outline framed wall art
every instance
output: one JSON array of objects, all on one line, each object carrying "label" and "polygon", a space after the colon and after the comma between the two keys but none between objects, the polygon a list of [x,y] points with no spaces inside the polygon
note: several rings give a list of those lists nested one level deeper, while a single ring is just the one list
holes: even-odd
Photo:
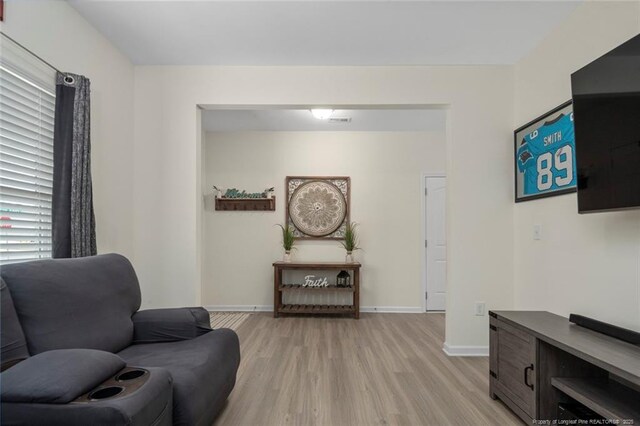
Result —
[{"label": "framed wall art", "polygon": [[574,130],[572,102],[568,101],[549,112],[514,131],[515,198],[515,202],[520,202],[569,193],[576,192],[575,134]]},{"label": "framed wall art", "polygon": [[350,217],[350,178],[342,176],[313,177],[288,176],[286,180],[286,221],[292,228],[297,239],[317,239],[340,240],[344,238],[345,229]]}]

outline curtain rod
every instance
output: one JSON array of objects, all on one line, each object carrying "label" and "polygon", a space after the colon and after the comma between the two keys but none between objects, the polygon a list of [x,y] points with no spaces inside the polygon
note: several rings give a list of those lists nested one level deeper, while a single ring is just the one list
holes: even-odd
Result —
[{"label": "curtain rod", "polygon": [[0,31],[0,34],[8,39],[23,49],[49,67],[59,73],[64,74],[58,69],[45,60],[35,53],[14,39],[3,32]]}]

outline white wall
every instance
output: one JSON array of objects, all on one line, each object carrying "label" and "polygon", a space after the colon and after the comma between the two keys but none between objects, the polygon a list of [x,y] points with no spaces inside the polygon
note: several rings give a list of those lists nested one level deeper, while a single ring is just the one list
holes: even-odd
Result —
[{"label": "white wall", "polygon": [[133,254],[132,223],[132,184],[133,160],[132,156],[133,138],[133,98],[134,68],[128,59],[111,45],[105,38],[64,1],[37,1],[7,0],[5,4],[5,19],[0,28],[4,32],[61,70],[86,75],[91,81],[91,124],[94,207],[96,216],[98,249],[99,253],[118,252],[131,258]]},{"label": "white wall", "polygon": [[[284,223],[285,207],[285,176],[351,176],[351,220],[359,223],[360,240],[364,251],[356,251],[356,257],[363,265],[363,278],[360,302],[362,306],[391,307],[420,312],[422,308],[423,239],[422,234],[422,172],[436,173],[445,171],[445,128],[440,132],[244,132],[207,134],[204,166],[206,170],[205,191],[211,192],[212,186],[241,188],[257,192],[267,187],[276,186],[276,212],[215,212],[209,195],[205,216],[204,249],[205,276],[202,285],[202,301],[205,306],[273,306],[273,281],[272,262],[282,258],[281,231],[275,224]],[[296,260],[321,261],[343,261],[346,252],[338,241],[299,241],[293,255]]]},{"label": "white wall", "polygon": [[[450,105],[450,142],[446,150],[449,191],[449,301],[447,321],[448,345],[487,345],[487,318],[473,316],[473,301],[482,300],[491,308],[512,307],[513,251],[511,144],[513,85],[512,66],[403,67],[135,67],[63,1],[31,2],[13,0],[5,3],[7,19],[1,29],[60,68],[89,76],[92,82],[92,122],[94,190],[100,252],[117,251],[132,257],[141,281],[145,306],[179,306],[199,303],[201,291],[201,209],[203,189],[200,180],[200,134],[196,104],[227,105]],[[133,148],[131,141],[132,121],[134,137]],[[134,92],[134,110],[130,102]]]},{"label": "white wall", "polygon": [[[518,204],[515,208],[515,281],[515,308],[520,309],[542,309],[565,315],[579,313],[640,330],[640,211],[578,215],[576,195],[572,194]],[[585,2],[533,52],[515,66],[515,127],[525,123],[571,98],[570,74],[640,32],[640,1],[625,2]],[[542,224],[543,240],[533,241],[533,224]]]},{"label": "white wall", "polygon": [[198,241],[201,230],[197,216],[204,190],[199,183],[199,154],[196,105],[240,106],[245,105],[450,105],[450,141],[447,145],[449,244],[447,339],[449,346],[486,345],[488,341],[487,317],[474,317],[474,301],[485,301],[490,308],[510,308],[513,301],[513,227],[511,130],[513,123],[513,68],[506,66],[413,67],[188,67],[140,66],[135,69],[135,106],[134,253],[144,292],[154,295],[147,303],[154,306],[174,306],[196,303],[201,291],[198,275],[199,257],[202,251]]},{"label": "white wall", "polygon": [[[201,232],[202,187],[200,174],[201,142],[196,104],[227,105],[306,105],[437,104],[450,106],[450,142],[446,149],[449,190],[449,296],[446,339],[450,346],[487,344],[486,317],[473,316],[473,301],[486,301],[489,308],[511,308],[514,300],[514,277],[516,307],[548,309],[564,314],[574,310],[633,327],[640,323],[640,213],[634,212],[578,216],[575,212],[575,196],[562,196],[513,206],[511,129],[570,98],[569,73],[639,32],[639,2],[585,2],[576,12],[515,68],[515,118],[513,105],[514,87],[513,66],[428,67],[135,67],[65,2],[57,1],[35,2],[12,0],[5,3],[6,20],[1,29],[61,69],[88,75],[92,82],[92,106],[93,172],[99,251],[117,251],[134,258],[148,306],[174,306],[199,303],[201,295]],[[543,224],[543,241],[530,240],[533,223]]]}]

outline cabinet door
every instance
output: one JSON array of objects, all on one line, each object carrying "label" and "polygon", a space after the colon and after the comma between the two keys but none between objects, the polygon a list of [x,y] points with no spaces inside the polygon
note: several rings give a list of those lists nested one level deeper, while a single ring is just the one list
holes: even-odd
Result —
[{"label": "cabinet door", "polygon": [[534,337],[499,320],[497,327],[497,382],[496,387],[508,398],[531,418],[536,418],[535,399],[536,373],[535,369],[536,355],[536,343]]}]

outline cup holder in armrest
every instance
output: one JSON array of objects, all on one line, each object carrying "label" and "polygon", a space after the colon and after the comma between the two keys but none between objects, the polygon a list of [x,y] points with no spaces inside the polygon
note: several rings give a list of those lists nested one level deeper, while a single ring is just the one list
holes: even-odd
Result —
[{"label": "cup holder in armrest", "polygon": [[108,400],[112,398],[122,398],[135,392],[145,384],[149,379],[151,375],[150,371],[143,368],[135,367],[126,367],[113,376],[112,376],[92,390],[80,396],[73,401],[77,403],[98,403],[104,400]]},{"label": "cup holder in armrest", "polygon": [[143,376],[147,374],[147,370],[139,369],[131,369],[133,370],[126,371],[115,376],[115,380],[119,382],[124,382],[136,379]]},{"label": "cup holder in armrest", "polygon": [[124,387],[120,386],[109,386],[107,387],[99,388],[89,393],[88,398],[93,401],[102,400],[114,397],[118,395],[124,391]]}]

